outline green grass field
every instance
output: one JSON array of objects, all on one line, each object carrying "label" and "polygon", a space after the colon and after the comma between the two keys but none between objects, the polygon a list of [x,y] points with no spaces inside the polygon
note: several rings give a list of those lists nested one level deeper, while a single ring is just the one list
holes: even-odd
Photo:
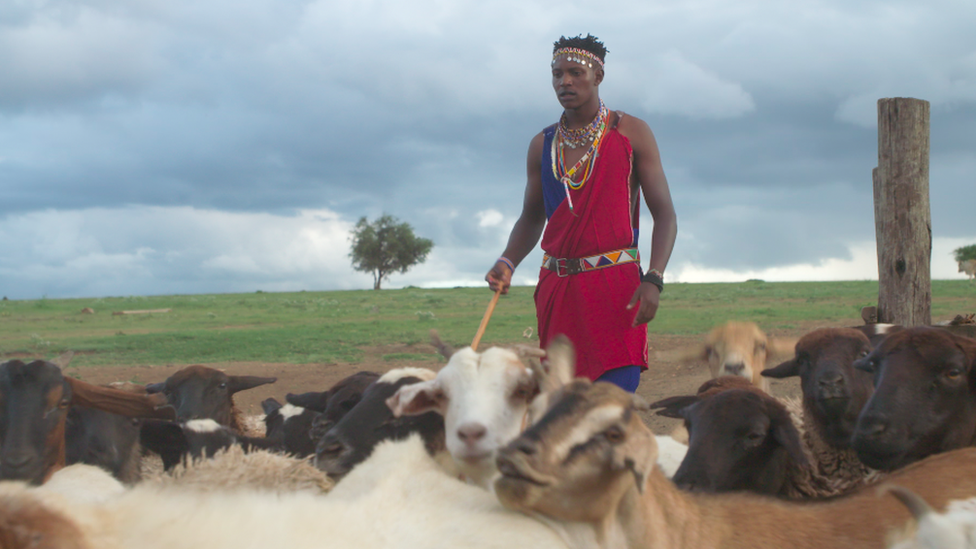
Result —
[{"label": "green grass field", "polygon": [[[408,288],[399,290],[232,294],[0,301],[0,357],[53,357],[68,350],[76,351],[72,366],[201,363],[244,361],[303,363],[356,363],[370,346],[427,342],[429,329],[436,328],[445,341],[458,346],[470,343],[492,294],[485,288],[428,289]],[[877,302],[878,284],[871,281],[782,283],[750,282],[730,284],[670,284],[662,296],[661,309],[649,329],[651,333],[698,334],[726,320],[753,320],[766,330],[791,330],[846,321],[860,325],[859,308]],[[531,287],[517,287],[500,299],[483,340],[486,344],[525,342],[524,332],[535,324]],[[932,311],[934,321],[976,311],[976,285],[963,281],[934,281]],[[167,309],[172,312],[157,314],[113,315],[114,311]],[[385,358],[401,360],[424,359],[431,356],[400,353]],[[95,314],[81,314],[84,307],[94,308]]]}]

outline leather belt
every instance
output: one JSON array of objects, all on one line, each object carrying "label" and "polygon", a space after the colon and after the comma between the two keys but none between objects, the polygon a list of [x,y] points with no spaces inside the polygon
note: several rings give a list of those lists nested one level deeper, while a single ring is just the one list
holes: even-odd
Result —
[{"label": "leather belt", "polygon": [[563,277],[589,271],[640,261],[639,253],[637,248],[627,248],[581,258],[557,258],[544,253],[542,267],[555,272],[559,277]]}]

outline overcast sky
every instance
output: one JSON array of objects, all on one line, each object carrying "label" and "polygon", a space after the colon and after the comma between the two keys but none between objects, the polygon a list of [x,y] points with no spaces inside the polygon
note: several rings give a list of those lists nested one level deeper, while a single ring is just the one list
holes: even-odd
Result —
[{"label": "overcast sky", "polygon": [[[679,236],[667,273],[668,281],[877,279],[871,172],[877,164],[877,99],[913,96],[931,101],[932,278],[961,278],[950,250],[976,241],[976,2],[969,0],[896,1],[621,0],[597,2],[413,0],[5,0],[0,3],[0,293],[14,299],[162,294],[371,288],[371,276],[351,270],[348,233],[359,217],[392,213],[436,244],[426,263],[390,279],[386,287],[480,285],[520,211],[528,141],[561,114],[550,83],[551,46],[560,35],[595,34],[609,49],[601,95],[609,106],[645,119],[656,134],[678,214]],[[516,283],[534,283],[541,254],[537,249],[516,272]],[[641,246],[647,260],[651,221],[645,209]]]}]

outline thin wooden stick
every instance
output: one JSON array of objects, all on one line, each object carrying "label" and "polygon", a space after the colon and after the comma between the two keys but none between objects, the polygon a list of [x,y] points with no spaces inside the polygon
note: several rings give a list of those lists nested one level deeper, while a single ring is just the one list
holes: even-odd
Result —
[{"label": "thin wooden stick", "polygon": [[501,293],[500,287],[494,294],[482,319],[480,325],[470,347],[476,351],[482,337],[486,329],[489,320],[492,314]]}]

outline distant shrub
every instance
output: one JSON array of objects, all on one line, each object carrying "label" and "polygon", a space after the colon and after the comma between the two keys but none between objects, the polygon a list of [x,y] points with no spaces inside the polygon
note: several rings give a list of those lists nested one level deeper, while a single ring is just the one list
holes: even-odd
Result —
[{"label": "distant shrub", "polygon": [[972,244],[972,245],[956,248],[953,252],[954,257],[956,262],[962,262],[967,260],[976,259],[976,244]]}]

